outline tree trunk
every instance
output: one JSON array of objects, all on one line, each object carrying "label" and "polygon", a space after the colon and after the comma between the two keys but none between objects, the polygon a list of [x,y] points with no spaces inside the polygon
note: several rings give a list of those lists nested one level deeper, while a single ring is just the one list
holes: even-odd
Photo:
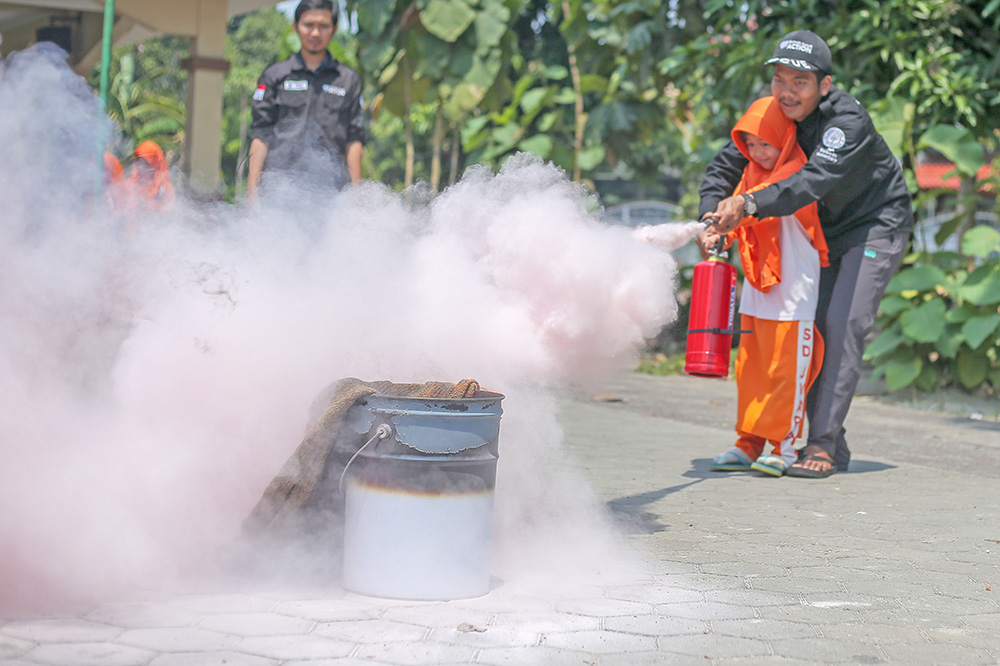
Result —
[{"label": "tree trunk", "polygon": [[406,157],[404,181],[404,188],[409,188],[413,185],[415,153],[411,111],[411,92],[410,88],[411,80],[410,65],[408,56],[403,56],[403,78],[405,126],[406,140]]},{"label": "tree trunk", "polygon": [[247,153],[249,144],[247,141],[247,112],[249,96],[243,95],[241,99],[240,119],[240,144],[238,152],[236,170],[234,181],[234,190],[238,195],[242,190],[243,181],[248,159]]},{"label": "tree trunk", "polygon": [[956,201],[956,217],[960,220],[955,232],[958,248],[961,248],[963,238],[966,232],[975,226],[976,198],[976,176],[960,178],[958,194]]},{"label": "tree trunk", "polygon": [[450,167],[449,184],[455,184],[457,177],[461,145],[461,140],[459,126],[455,123],[452,127],[452,136],[450,162]]},{"label": "tree trunk", "polygon": [[[568,61],[575,97],[574,111],[575,117],[575,126],[573,144],[574,157],[573,182],[581,182],[580,155],[582,151],[585,122],[581,77],[576,54],[575,46],[567,40]],[[568,22],[571,10],[568,0],[564,0],[562,4],[563,8],[563,20]]]},{"label": "tree trunk", "polygon": [[432,158],[430,180],[431,193],[436,193],[439,189],[441,177],[441,158],[444,130],[443,103],[439,102],[436,113],[435,124],[432,139]]}]

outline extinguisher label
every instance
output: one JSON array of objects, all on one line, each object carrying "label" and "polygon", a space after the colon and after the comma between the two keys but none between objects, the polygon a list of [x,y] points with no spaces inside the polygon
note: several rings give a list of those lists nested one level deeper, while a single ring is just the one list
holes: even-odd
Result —
[{"label": "extinguisher label", "polygon": [[733,331],[734,324],[734,320],[736,297],[736,289],[735,284],[732,283],[730,292],[728,329]]}]

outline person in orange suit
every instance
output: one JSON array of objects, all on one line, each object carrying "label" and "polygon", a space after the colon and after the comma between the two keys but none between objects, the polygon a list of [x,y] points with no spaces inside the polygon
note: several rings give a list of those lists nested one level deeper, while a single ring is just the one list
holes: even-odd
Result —
[{"label": "person in orange suit", "polygon": [[113,210],[120,205],[124,194],[123,189],[125,181],[124,170],[118,158],[110,153],[106,152],[103,154],[104,170],[104,180],[105,194],[108,206]]},{"label": "person in orange suit", "polygon": [[162,148],[153,141],[147,140],[140,143],[135,149],[131,175],[129,181],[133,196],[140,202],[156,210],[163,210],[172,205],[175,199],[175,193],[170,179],[169,168]]},{"label": "person in orange suit", "polygon": [[[715,457],[709,467],[723,472],[750,469],[781,477],[797,459],[796,440],[801,436],[805,417],[806,395],[822,364],[823,345],[814,323],[819,294],[820,266],[829,264],[827,246],[820,225],[816,202],[792,214],[779,217],[744,217],[735,230],[726,235],[727,244],[737,241],[745,278],[740,304],[741,330],[750,332],[741,335],[735,366],[738,396],[737,441],[733,449]],[[795,123],[783,114],[774,96],[756,100],[730,132],[735,145],[749,161],[734,194],[751,193],[795,174],[807,161],[797,141]],[[699,237],[704,249],[714,246],[721,238],[711,227]],[[774,449],[769,455],[762,452],[768,442]]]},{"label": "person in orange suit", "polygon": [[109,186],[121,182],[124,178],[124,171],[120,162],[116,156],[105,151],[103,158],[104,158],[105,178],[105,184]]}]

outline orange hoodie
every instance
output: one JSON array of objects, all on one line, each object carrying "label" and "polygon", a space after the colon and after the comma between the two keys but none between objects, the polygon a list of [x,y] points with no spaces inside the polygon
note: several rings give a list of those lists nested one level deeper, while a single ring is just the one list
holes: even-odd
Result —
[{"label": "orange hoodie", "polygon": [[[753,192],[786,178],[800,169],[808,161],[797,141],[795,123],[784,115],[772,96],[756,99],[730,132],[734,143],[741,153],[750,160],[734,193]],[[765,293],[774,285],[781,281],[780,247],[779,243],[780,219],[776,217],[761,218],[745,217],[728,237],[739,240],[739,251],[745,274],[752,286]],[[821,266],[829,265],[827,245],[820,225],[816,202],[796,211],[795,215],[812,240],[812,245],[819,251]],[[780,149],[780,154],[773,170],[767,171],[750,158],[742,132],[753,135]]]},{"label": "orange hoodie", "polygon": [[174,202],[174,193],[172,184],[169,178],[169,168],[163,150],[153,141],[147,140],[140,143],[135,150],[135,160],[144,160],[154,171],[151,179],[147,182],[140,182],[138,170],[134,170],[130,180],[135,188],[136,192],[156,208],[163,208]]},{"label": "orange hoodie", "polygon": [[124,179],[124,171],[122,166],[117,157],[110,153],[104,152],[103,156],[105,172],[105,180],[106,184],[112,184],[120,182]]}]

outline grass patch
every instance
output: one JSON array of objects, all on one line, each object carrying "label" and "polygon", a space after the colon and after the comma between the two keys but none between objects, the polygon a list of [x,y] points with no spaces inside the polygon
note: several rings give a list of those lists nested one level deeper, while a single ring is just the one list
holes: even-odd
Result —
[{"label": "grass patch", "polygon": [[685,359],[684,355],[680,354],[669,356],[662,353],[644,353],[640,359],[636,372],[646,374],[662,376],[683,374],[684,371]]},{"label": "grass patch", "polygon": [[[635,371],[639,373],[659,376],[678,375],[683,375],[686,359],[683,353],[668,355],[661,352],[655,352],[647,351],[642,354],[638,365]],[[735,378],[735,352],[730,357],[729,379]]]}]

